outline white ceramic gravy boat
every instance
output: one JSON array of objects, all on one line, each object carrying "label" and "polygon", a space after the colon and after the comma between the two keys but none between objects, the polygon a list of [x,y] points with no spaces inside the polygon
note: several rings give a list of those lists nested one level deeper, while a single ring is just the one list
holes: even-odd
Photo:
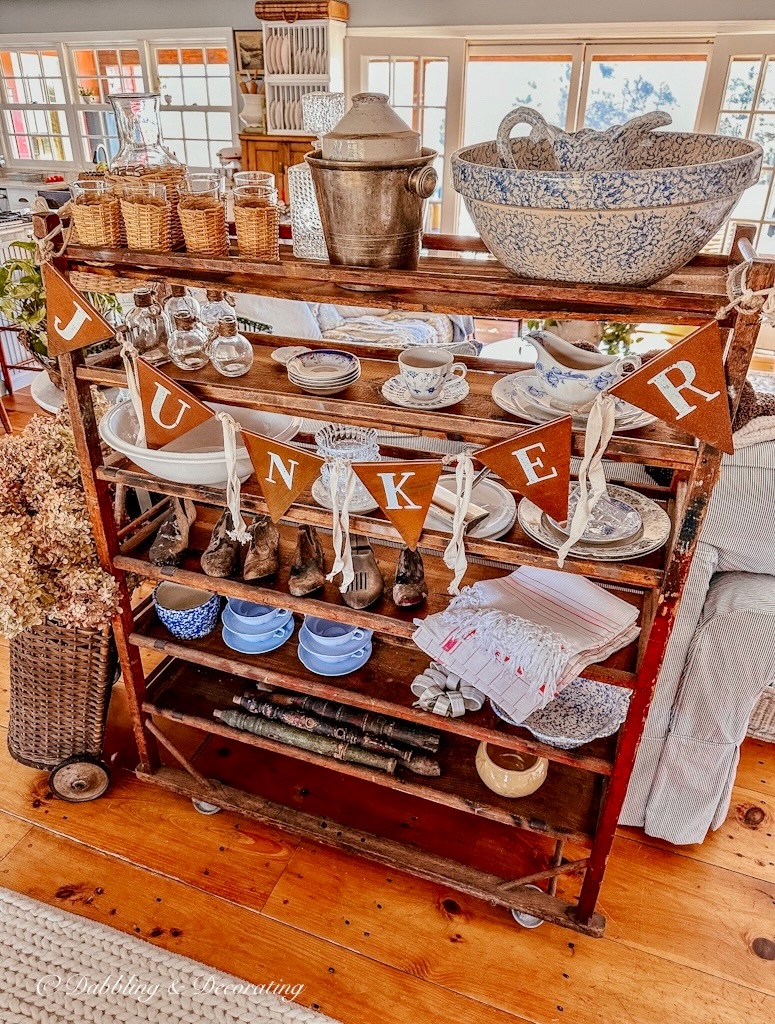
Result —
[{"label": "white ceramic gravy boat", "polygon": [[585,351],[546,330],[537,330],[529,333],[525,338],[536,348],[537,356],[535,369],[550,398],[551,404],[569,410],[578,410],[590,405],[599,393],[614,385],[628,373],[641,366],[641,358],[635,354],[617,358],[604,353]]}]

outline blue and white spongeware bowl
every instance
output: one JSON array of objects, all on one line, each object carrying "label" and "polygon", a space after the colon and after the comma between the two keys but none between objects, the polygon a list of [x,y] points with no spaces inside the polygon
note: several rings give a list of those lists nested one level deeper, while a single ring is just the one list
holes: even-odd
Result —
[{"label": "blue and white spongeware bowl", "polygon": [[222,621],[233,631],[247,635],[256,636],[267,633],[288,623],[292,615],[289,609],[273,607],[243,600],[229,598],[222,614]]},{"label": "blue and white spongeware bowl", "polygon": [[569,750],[611,735],[617,731],[625,720],[630,700],[631,690],[582,678],[577,678],[566,685],[546,707],[533,713],[521,723],[517,723],[491,701],[494,712],[505,721],[526,728],[540,741],[560,749]]},{"label": "blue and white spongeware bowl", "polygon": [[213,631],[217,625],[220,602],[219,595],[166,581],[159,584],[154,591],[153,600],[158,618],[171,634],[178,639],[189,640],[203,638]]},{"label": "blue and white spongeware bowl", "polygon": [[[718,135],[653,130],[671,123],[670,115],[655,111],[600,133],[588,128],[571,135],[547,123],[537,111],[521,106],[508,114],[500,124],[497,140],[459,149],[451,158],[453,183],[490,252],[514,273],[523,277],[605,284],[648,285],[686,265],[714,235],[746,189],[758,181],[763,149],[752,141]],[[510,133],[518,123],[531,126],[530,135],[511,140]]]}]

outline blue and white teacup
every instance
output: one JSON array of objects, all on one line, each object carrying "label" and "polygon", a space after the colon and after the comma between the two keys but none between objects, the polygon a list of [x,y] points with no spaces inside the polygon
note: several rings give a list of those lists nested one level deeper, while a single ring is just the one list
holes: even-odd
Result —
[{"label": "blue and white teacup", "polygon": [[614,357],[605,353],[588,351],[581,349],[548,331],[538,330],[529,333],[525,338],[536,348],[537,356],[535,369],[552,405],[569,411],[581,410],[591,405],[600,393],[616,384],[628,373],[640,368],[641,358],[635,354],[622,357]]},{"label": "blue and white teacup", "polygon": [[452,354],[434,347],[409,347],[400,353],[398,360],[401,378],[413,399],[422,402],[429,402],[439,397],[447,381],[454,377],[465,378],[468,369],[463,363],[454,363]]},{"label": "blue and white teacup", "polygon": [[173,636],[179,639],[188,640],[203,638],[216,628],[220,603],[220,595],[185,586],[169,581],[164,581],[157,586],[154,592],[153,599],[158,618]]}]

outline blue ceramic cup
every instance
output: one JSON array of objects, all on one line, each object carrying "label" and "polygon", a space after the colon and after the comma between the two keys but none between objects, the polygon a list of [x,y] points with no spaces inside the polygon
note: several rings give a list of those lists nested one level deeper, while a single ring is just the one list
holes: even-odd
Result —
[{"label": "blue ceramic cup", "polygon": [[219,595],[185,586],[169,581],[164,581],[158,585],[154,592],[153,599],[158,618],[175,638],[186,640],[191,640],[205,637],[214,630],[217,624],[220,605]]}]

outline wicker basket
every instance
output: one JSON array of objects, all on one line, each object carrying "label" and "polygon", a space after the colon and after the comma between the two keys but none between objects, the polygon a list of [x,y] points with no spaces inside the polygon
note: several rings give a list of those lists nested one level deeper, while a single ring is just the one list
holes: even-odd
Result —
[{"label": "wicker basket", "polygon": [[10,716],[7,741],[9,750],[14,759],[27,766],[40,769],[51,769],[73,755],[99,756],[101,752],[107,708],[117,660],[112,631],[109,627],[101,631],[66,628],[49,624],[26,630],[10,643]]},{"label": "wicker basket", "polygon": [[156,197],[150,196],[134,198],[121,198],[121,212],[126,234],[127,245],[129,249],[162,252],[172,251],[172,203]]},{"label": "wicker basket", "polygon": [[[121,184],[129,182],[139,182],[158,183],[165,186],[170,211],[169,224],[169,240],[164,249],[156,249],[152,251],[170,251],[182,248],[183,244],[183,233],[177,210],[178,202],[178,185],[186,172],[186,168],[181,165],[143,171],[139,169],[133,173],[107,173],[106,178],[114,183],[119,194]],[[130,244],[128,236],[129,230],[127,227],[127,244],[129,248],[148,248],[144,246],[137,246]]]},{"label": "wicker basket", "polygon": [[292,23],[302,20],[323,20],[330,19],[348,22],[350,12],[348,3],[343,0],[257,0],[255,7],[256,16],[259,20],[272,21],[281,21]]},{"label": "wicker basket", "polygon": [[79,245],[116,248],[124,244],[123,230],[119,198],[114,195],[102,195],[72,203],[70,207],[73,224]]},{"label": "wicker basket", "polygon": [[269,204],[243,205],[235,203],[234,213],[238,246],[240,256],[257,260],[261,262],[275,262],[279,260],[279,208],[275,205]]},{"label": "wicker basket", "polygon": [[83,293],[120,294],[130,294],[138,285],[138,280],[130,278],[125,278],[84,271],[72,271],[69,276],[70,283],[79,291]]},{"label": "wicker basket", "polygon": [[771,683],[761,694],[754,708],[748,727],[747,734],[752,737],[769,742],[775,742],[775,683]]},{"label": "wicker basket", "polygon": [[184,195],[180,197],[178,208],[186,249],[189,253],[210,257],[224,257],[228,255],[228,237],[225,206],[224,200],[209,196]]}]

